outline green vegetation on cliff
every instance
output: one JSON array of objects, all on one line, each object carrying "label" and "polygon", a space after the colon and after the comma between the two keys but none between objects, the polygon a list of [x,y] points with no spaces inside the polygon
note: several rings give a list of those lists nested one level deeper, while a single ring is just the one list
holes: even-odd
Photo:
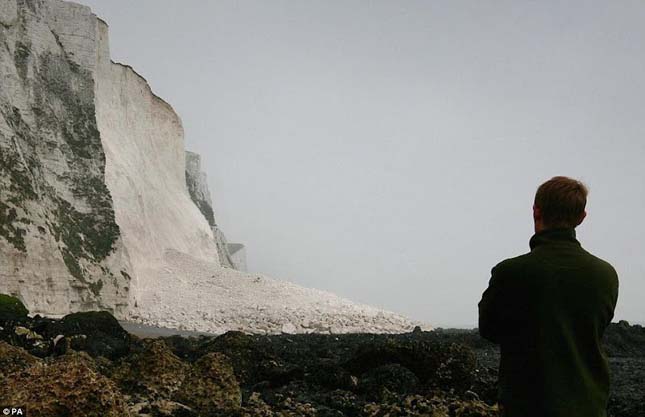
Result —
[{"label": "green vegetation on cliff", "polygon": [[28,313],[27,309],[24,305],[18,298],[8,295],[4,294],[0,294],[0,320],[14,320],[23,318],[27,317]]}]

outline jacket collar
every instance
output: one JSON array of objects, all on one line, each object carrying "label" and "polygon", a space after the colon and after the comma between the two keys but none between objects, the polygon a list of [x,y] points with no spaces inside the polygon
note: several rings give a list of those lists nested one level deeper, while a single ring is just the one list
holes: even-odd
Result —
[{"label": "jacket collar", "polygon": [[529,245],[531,250],[540,245],[560,241],[572,242],[580,246],[579,242],[576,238],[576,233],[574,228],[556,228],[544,230],[533,235],[529,241]]}]

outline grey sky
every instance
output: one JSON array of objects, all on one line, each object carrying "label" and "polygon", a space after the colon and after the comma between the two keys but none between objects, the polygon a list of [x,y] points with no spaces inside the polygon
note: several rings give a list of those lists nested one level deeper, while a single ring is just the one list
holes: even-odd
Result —
[{"label": "grey sky", "polygon": [[553,175],[567,175],[582,179],[590,188],[587,219],[577,232],[584,247],[615,265],[622,283],[616,319],[645,322],[645,260],[642,241],[645,231],[641,213],[645,205],[645,3],[638,1],[523,2],[519,1],[327,1],[80,0],[110,24],[112,59],[130,64],[149,81],[154,91],[173,105],[184,121],[187,148],[202,154],[209,177],[217,219],[230,240],[246,243],[250,270],[328,290],[351,299],[384,307],[439,326],[475,326],[476,304],[489,279],[491,267],[504,258],[527,252],[532,229],[531,208],[535,187]]}]

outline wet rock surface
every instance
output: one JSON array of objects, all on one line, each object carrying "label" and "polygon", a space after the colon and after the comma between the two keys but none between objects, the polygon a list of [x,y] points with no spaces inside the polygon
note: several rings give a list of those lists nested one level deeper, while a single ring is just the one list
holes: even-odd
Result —
[{"label": "wet rock surface", "polygon": [[[31,416],[67,415],[186,416],[289,416],[358,417],[399,416],[468,417],[497,415],[496,385],[499,354],[496,347],[481,339],[476,331],[438,329],[431,332],[418,331],[396,335],[355,334],[337,335],[251,335],[231,331],[221,336],[171,337],[140,339],[126,333],[106,315],[85,313],[56,320],[37,317],[2,321],[0,333],[0,402],[28,404]],[[612,324],[607,333],[606,342],[612,370],[611,417],[638,417],[644,415],[645,346],[642,342],[642,327],[623,323]]]}]

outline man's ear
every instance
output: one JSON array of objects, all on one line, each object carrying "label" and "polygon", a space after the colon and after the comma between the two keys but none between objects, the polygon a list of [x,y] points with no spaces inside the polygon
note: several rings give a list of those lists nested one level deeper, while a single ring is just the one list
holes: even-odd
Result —
[{"label": "man's ear", "polygon": [[581,224],[586,217],[587,214],[586,211],[582,211],[584,212],[582,213],[578,222],[576,226]]},{"label": "man's ear", "polygon": [[537,207],[538,206],[533,205],[533,217],[535,222],[537,222],[541,220],[542,218],[541,210]]}]

